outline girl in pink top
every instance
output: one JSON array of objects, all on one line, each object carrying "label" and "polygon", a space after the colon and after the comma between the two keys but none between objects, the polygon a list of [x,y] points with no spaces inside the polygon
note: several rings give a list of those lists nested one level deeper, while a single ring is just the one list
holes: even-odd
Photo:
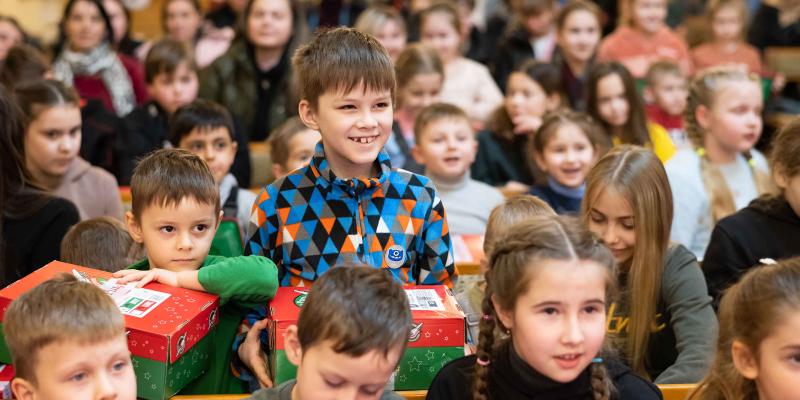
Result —
[{"label": "girl in pink top", "polygon": [[617,61],[624,65],[635,78],[643,78],[651,64],[657,61],[665,60],[672,61],[679,65],[685,74],[690,75],[692,67],[688,49],[684,41],[671,30],[665,23],[667,12],[667,0],[625,0],[621,2],[621,11],[620,26],[602,42],[598,54],[598,61],[602,62],[611,61]]}]

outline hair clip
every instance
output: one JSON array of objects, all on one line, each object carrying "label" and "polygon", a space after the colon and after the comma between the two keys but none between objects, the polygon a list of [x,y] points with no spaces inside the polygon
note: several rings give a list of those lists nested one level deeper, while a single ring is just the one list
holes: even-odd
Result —
[{"label": "hair clip", "polygon": [[756,160],[752,157],[751,157],[747,159],[747,163],[748,163],[750,167],[755,167],[756,165]]},{"label": "hair clip", "polygon": [[493,316],[492,316],[488,314],[483,314],[482,319],[486,321],[490,321],[493,320]]},{"label": "hair clip", "polygon": [[481,359],[483,358],[478,357],[476,361],[478,364],[484,367],[486,367],[490,364],[490,360],[486,359]]},{"label": "hair clip", "polygon": [[592,363],[601,363],[603,362],[603,358],[601,357],[596,357],[592,359]]},{"label": "hair clip", "polygon": [[706,150],[702,147],[698,147],[696,150],[696,154],[700,157],[702,158],[703,157],[706,155]]}]

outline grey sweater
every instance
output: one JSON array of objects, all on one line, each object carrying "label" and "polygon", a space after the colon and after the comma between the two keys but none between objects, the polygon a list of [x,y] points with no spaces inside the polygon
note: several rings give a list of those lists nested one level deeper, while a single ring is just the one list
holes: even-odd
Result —
[{"label": "grey sweater", "polygon": [[497,206],[503,203],[504,198],[501,192],[497,189],[482,182],[471,180],[469,172],[465,173],[463,177],[453,182],[447,182],[426,171],[425,173],[433,182],[446,211],[446,217],[449,231],[453,234],[460,235],[484,235],[490,212]]},{"label": "grey sweater", "polygon": [[[711,305],[711,298],[708,294],[704,276],[693,254],[682,245],[673,244],[667,249],[661,283],[661,292],[657,306],[656,327],[650,337],[646,361],[647,371],[656,384],[681,383],[696,383],[704,377],[712,361],[718,330],[718,323]],[[612,304],[608,314],[607,329],[609,334],[618,335],[623,341],[627,333],[627,321],[630,316],[629,309],[623,304]]]},{"label": "grey sweater", "polygon": [[[291,400],[292,398],[291,394],[296,382],[294,379],[283,383],[273,388],[261,389],[253,393],[247,400]],[[390,391],[385,391],[379,400],[403,400],[403,398],[395,393]]]}]

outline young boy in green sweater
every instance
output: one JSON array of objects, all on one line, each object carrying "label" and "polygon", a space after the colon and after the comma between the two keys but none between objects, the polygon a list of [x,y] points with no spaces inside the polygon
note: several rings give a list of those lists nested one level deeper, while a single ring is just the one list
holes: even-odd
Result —
[{"label": "young boy in green sweater", "polygon": [[212,240],[222,216],[219,199],[219,192],[212,174],[204,161],[188,151],[176,149],[162,149],[149,154],[136,166],[131,182],[132,208],[126,215],[126,223],[133,240],[145,246],[148,257],[115,274],[121,284],[137,281],[139,286],[154,282],[217,294],[220,298],[220,322],[212,345],[213,351],[208,371],[181,391],[181,394],[204,394],[245,393],[246,387],[230,373],[231,349],[239,324],[249,309],[263,304],[275,294],[278,285],[276,265],[270,260],[259,256],[235,257],[228,258],[208,255]]}]

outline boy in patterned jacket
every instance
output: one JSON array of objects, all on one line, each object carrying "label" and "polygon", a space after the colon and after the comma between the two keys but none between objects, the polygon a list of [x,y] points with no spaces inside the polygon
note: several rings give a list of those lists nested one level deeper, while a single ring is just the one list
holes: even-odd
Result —
[{"label": "boy in patterned jacket", "polygon": [[[391,133],[395,79],[393,65],[385,50],[373,37],[349,28],[337,28],[319,33],[311,42],[298,50],[292,61],[300,86],[299,116],[309,128],[320,132],[322,138],[309,165],[273,182],[260,193],[253,207],[247,253],[266,256],[276,262],[281,286],[307,286],[331,268],[338,265],[365,264],[384,269],[403,284],[442,284],[452,287],[457,277],[443,205],[429,179],[403,170],[392,169],[388,155],[382,149]],[[250,332],[245,346],[234,346],[242,362],[236,369],[244,373],[242,378],[267,386],[271,384],[265,372],[255,332]],[[253,331],[263,330],[264,323],[255,323]],[[248,322],[253,323],[258,317],[252,315]]]}]

